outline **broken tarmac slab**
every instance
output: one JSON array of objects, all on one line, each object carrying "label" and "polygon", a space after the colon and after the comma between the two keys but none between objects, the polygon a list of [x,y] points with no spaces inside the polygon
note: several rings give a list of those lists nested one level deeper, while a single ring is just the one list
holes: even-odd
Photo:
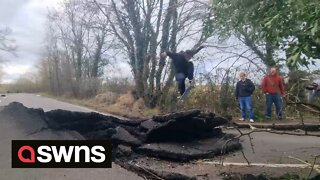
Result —
[{"label": "broken tarmac slab", "polygon": [[117,155],[115,156],[120,157],[128,157],[132,155],[133,153],[132,148],[129,146],[122,145],[118,145],[117,147],[118,151],[116,151]]},{"label": "broken tarmac slab", "polygon": [[[11,106],[10,112],[5,113],[1,112],[4,109],[9,107],[2,106],[0,108],[0,134],[1,134],[0,141],[0,179],[3,180],[34,179],[44,180],[65,179],[71,180],[88,179],[112,179],[126,180],[131,179],[137,180],[144,179],[135,174],[128,171],[113,163],[111,169],[95,169],[91,168],[85,169],[74,169],[66,168],[54,169],[56,168],[48,169],[19,169],[19,170],[11,168],[11,141],[14,140],[85,140],[77,131],[49,129],[47,128],[42,128],[38,125],[38,121],[43,119],[41,118],[37,120],[33,118],[39,117],[37,112],[32,116],[26,111],[21,113],[26,113],[27,116],[22,116],[18,110],[19,106]],[[30,123],[30,126],[23,127],[27,122]],[[45,122],[42,123],[47,126]],[[26,121],[24,124],[23,121]]]},{"label": "broken tarmac slab", "polygon": [[158,122],[165,122],[173,119],[177,119],[179,120],[181,118],[185,119],[187,118],[194,117],[198,116],[201,112],[200,110],[194,109],[192,110],[191,110],[180,112],[176,112],[160,116],[153,116],[152,119],[153,121]]},{"label": "broken tarmac slab", "polygon": [[4,122],[9,123],[13,126],[15,126],[20,129],[23,129],[26,134],[31,134],[40,131],[40,130],[48,128],[48,126],[45,120],[45,114],[43,110],[42,109],[38,109],[28,108],[22,105],[21,103],[13,102],[8,105],[1,108],[0,121],[0,122]]},{"label": "broken tarmac slab", "polygon": [[182,112],[161,116],[156,116],[149,120],[142,122],[140,126],[142,130],[146,132],[145,137],[146,142],[172,142],[189,141],[208,138],[218,136],[222,134],[220,130],[214,129],[229,122],[224,118],[216,116],[213,113],[201,114],[199,110],[192,110],[190,111]]},{"label": "broken tarmac slab", "polygon": [[[18,125],[27,127],[29,133],[40,132],[43,128],[51,131],[70,132],[77,132],[87,139],[111,139],[116,149],[118,145],[124,145],[133,148],[135,153],[139,153],[140,155],[151,156],[178,161],[187,161],[187,160],[211,157],[218,154],[225,143],[227,139],[221,138],[226,135],[220,129],[215,127],[225,124],[228,120],[210,113],[204,114],[197,110],[176,113],[163,116],[159,116],[145,121],[134,121],[132,124],[129,120],[119,119],[117,117],[107,116],[93,112],[88,113],[82,112],[74,112],[62,110],[56,110],[45,112],[41,109],[26,108],[20,103],[11,103],[0,112],[0,117],[14,118]],[[237,141],[230,143],[231,150],[240,148],[240,144]],[[165,143],[170,142],[170,147]],[[152,143],[150,147],[146,143]],[[160,145],[161,148],[157,150]]]},{"label": "broken tarmac slab", "polygon": [[129,133],[128,131],[121,127],[119,127],[115,128],[115,132],[116,131],[114,135],[112,135],[111,139],[114,145],[115,144],[121,144],[136,147],[134,146],[138,146],[142,145],[142,141],[141,143],[139,139],[138,139]]},{"label": "broken tarmac slab", "polygon": [[113,128],[110,128],[106,129],[90,132],[84,135],[87,139],[92,140],[110,139],[116,132],[117,131]]},{"label": "broken tarmac slab", "polygon": [[[237,150],[241,148],[241,144],[236,139],[232,140],[232,136],[226,136],[224,137],[214,137],[206,139],[189,142],[179,143],[157,143],[145,144],[137,148],[132,149],[137,153],[142,154],[149,156],[173,161],[184,162],[193,161],[191,160],[206,158],[211,158],[221,154],[223,148],[225,147],[225,153],[231,152]],[[226,146],[226,142],[230,139],[230,140]]]}]

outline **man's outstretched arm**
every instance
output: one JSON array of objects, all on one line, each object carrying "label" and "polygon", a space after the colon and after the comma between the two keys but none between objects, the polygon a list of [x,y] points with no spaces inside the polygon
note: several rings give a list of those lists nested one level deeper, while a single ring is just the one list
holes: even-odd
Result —
[{"label": "man's outstretched arm", "polygon": [[201,49],[205,48],[205,46],[200,46],[196,51],[197,54]]},{"label": "man's outstretched arm", "polygon": [[192,51],[192,56],[198,53],[201,49],[205,48],[205,46],[200,46],[200,47],[194,50],[189,50]]},{"label": "man's outstretched arm", "polygon": [[179,54],[178,53],[174,53],[169,51],[163,51],[165,52],[161,52],[160,55],[161,57],[166,58],[168,56],[173,59],[175,59],[175,56],[176,58]]}]

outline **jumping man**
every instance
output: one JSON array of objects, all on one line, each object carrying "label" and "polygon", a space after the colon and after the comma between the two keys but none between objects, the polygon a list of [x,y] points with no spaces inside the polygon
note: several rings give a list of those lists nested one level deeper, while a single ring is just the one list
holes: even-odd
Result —
[{"label": "jumping man", "polygon": [[173,64],[175,69],[175,78],[178,84],[178,86],[180,94],[182,96],[185,91],[185,79],[187,78],[189,79],[189,83],[191,84],[193,79],[194,73],[194,66],[190,59],[203,48],[204,48],[204,46],[200,46],[198,49],[194,50],[190,50],[182,51],[178,53],[168,52],[170,51],[162,52],[160,55],[160,56],[165,58],[168,56],[173,60]]}]

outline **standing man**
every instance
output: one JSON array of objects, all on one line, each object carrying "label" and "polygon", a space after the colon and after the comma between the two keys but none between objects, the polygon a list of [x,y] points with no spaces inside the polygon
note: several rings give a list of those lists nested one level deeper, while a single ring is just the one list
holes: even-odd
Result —
[{"label": "standing man", "polygon": [[266,97],[266,117],[267,119],[271,119],[272,108],[272,104],[274,103],[276,108],[276,112],[278,120],[280,120],[283,118],[282,115],[282,98],[285,94],[285,89],[284,84],[282,79],[279,75],[276,68],[272,67],[273,68],[270,68],[269,74],[265,76],[262,82],[262,90]]},{"label": "standing man", "polygon": [[194,50],[190,50],[182,51],[178,53],[169,52],[169,51],[160,53],[160,56],[165,58],[168,56],[172,59],[175,70],[175,78],[178,84],[178,88],[181,96],[185,91],[185,79],[187,78],[189,79],[189,83],[191,84],[193,79],[194,73],[194,66],[190,59],[203,48],[204,48],[204,46],[200,46],[198,49]]},{"label": "standing man", "polygon": [[240,76],[240,80],[237,82],[236,87],[236,93],[235,91],[236,99],[240,100],[239,101],[241,110],[241,114],[242,118],[239,119],[243,122],[246,118],[246,114],[248,110],[249,112],[249,116],[250,120],[249,120],[252,124],[254,121],[254,115],[253,111],[252,100],[251,96],[253,93],[255,89],[255,87],[252,81],[251,80],[246,78],[246,74],[243,72],[241,72],[239,76]]}]

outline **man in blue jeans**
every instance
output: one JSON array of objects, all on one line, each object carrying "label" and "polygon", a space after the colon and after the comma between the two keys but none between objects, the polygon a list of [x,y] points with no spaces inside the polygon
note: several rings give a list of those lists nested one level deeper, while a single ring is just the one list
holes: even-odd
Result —
[{"label": "man in blue jeans", "polygon": [[239,99],[240,106],[241,110],[241,116],[240,120],[243,121],[245,120],[247,115],[246,116],[248,110],[249,112],[249,120],[252,124],[254,121],[254,116],[252,102],[251,96],[253,93],[255,89],[255,87],[252,81],[251,80],[246,78],[246,74],[243,72],[241,72],[240,75],[240,79],[237,83],[236,86],[236,90],[235,94],[237,99]]},{"label": "man in blue jeans", "polygon": [[266,119],[271,119],[272,109],[273,102],[275,104],[276,110],[277,119],[280,120],[283,118],[282,109],[282,99],[285,95],[285,87],[282,79],[278,73],[276,67],[271,67],[269,73],[264,78],[261,85],[263,93],[265,94],[266,98]]},{"label": "man in blue jeans", "polygon": [[188,78],[189,80],[190,86],[192,82],[194,75],[194,66],[192,62],[190,61],[192,57],[205,47],[206,46],[200,46],[199,48],[190,50],[182,51],[178,53],[175,53],[168,51],[163,52],[159,55],[164,58],[168,56],[173,60],[173,64],[175,69],[175,78],[178,84],[178,87],[180,95],[183,95],[186,89],[185,86],[185,79]]}]

